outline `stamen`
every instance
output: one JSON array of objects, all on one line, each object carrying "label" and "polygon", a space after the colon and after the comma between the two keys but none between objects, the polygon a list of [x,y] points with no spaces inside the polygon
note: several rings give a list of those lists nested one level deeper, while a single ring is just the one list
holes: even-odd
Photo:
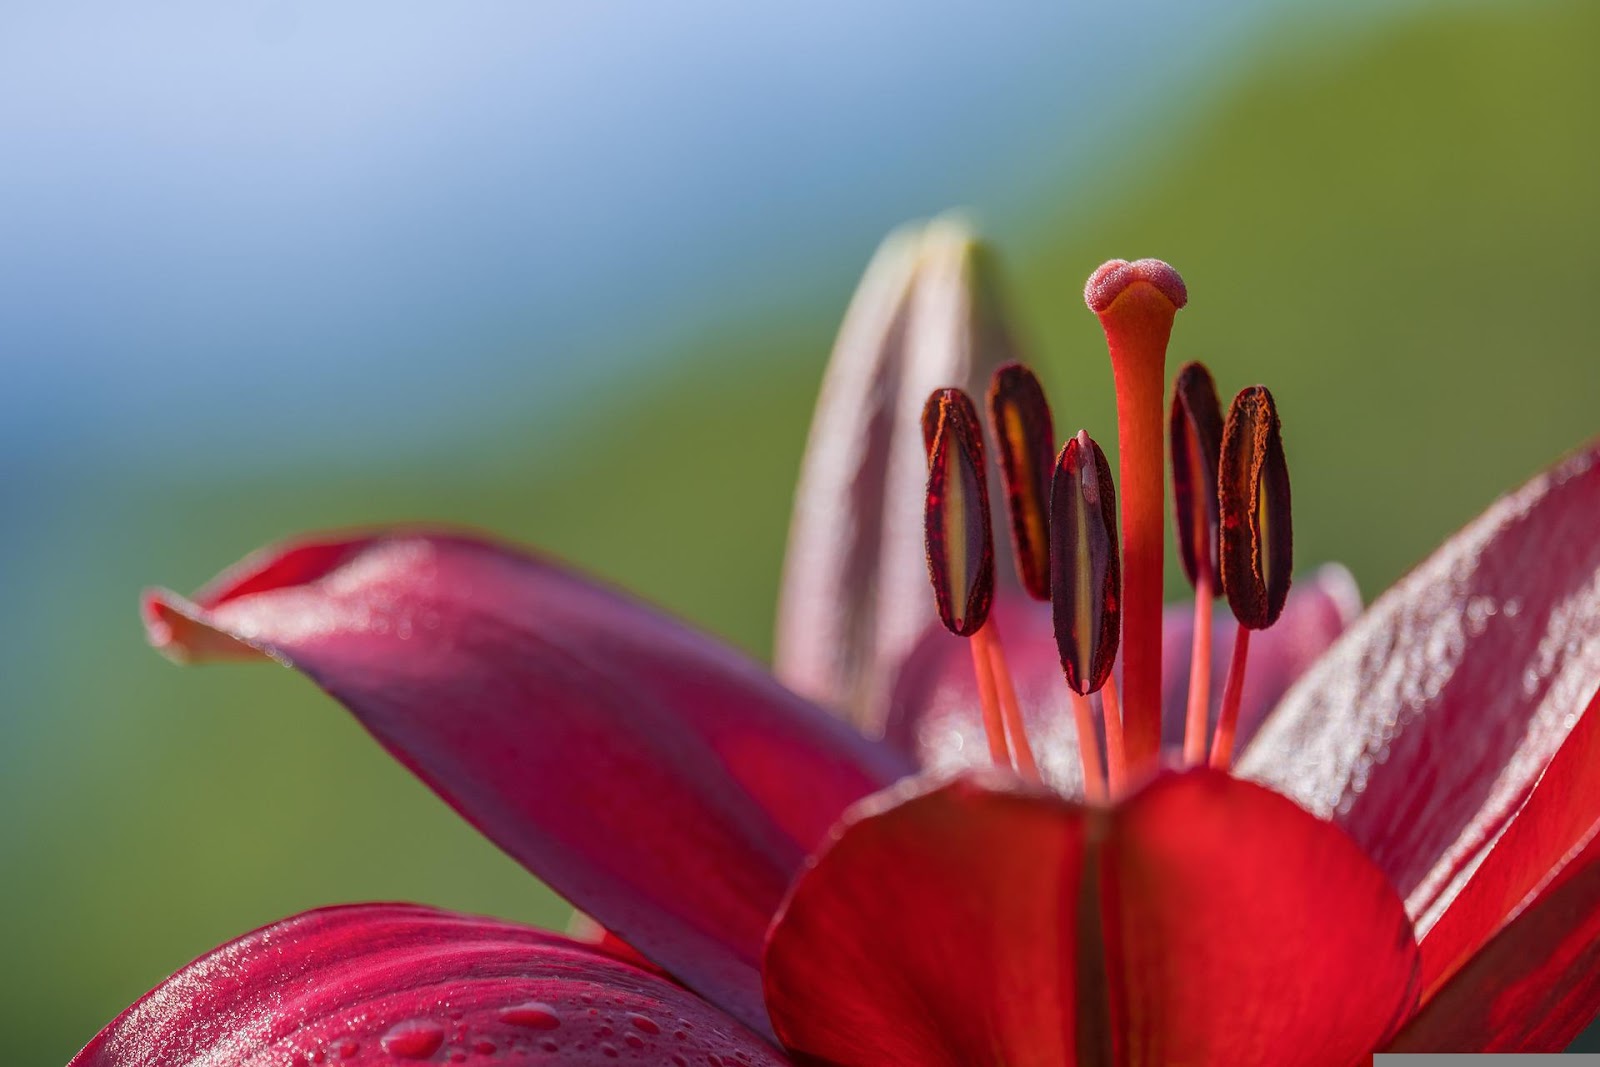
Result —
[{"label": "stamen", "polygon": [[1259,384],[1241,391],[1231,405],[1223,435],[1219,463],[1220,577],[1230,605],[1242,625],[1261,630],[1273,624],[1281,613],[1291,584],[1292,538],[1290,487],[1281,434],[1281,425],[1271,392]]},{"label": "stamen", "polygon": [[1197,764],[1205,759],[1210,692],[1212,620],[1219,516],[1217,473],[1223,425],[1213,378],[1201,363],[1185,363],[1174,381],[1169,420],[1169,438],[1172,464],[1175,517],[1180,557],[1186,576],[1195,590],[1195,610],[1183,752],[1185,764]]},{"label": "stamen", "polygon": [[1212,766],[1226,769],[1231,763],[1240,700],[1246,669],[1250,631],[1268,627],[1280,616],[1289,590],[1292,565],[1292,532],[1289,483],[1281,436],[1281,426],[1272,396],[1264,386],[1255,386],[1239,392],[1231,405],[1223,435],[1219,464],[1220,578],[1230,606],[1239,624],[1210,759]]},{"label": "stamen", "polygon": [[[968,643],[973,662],[979,695],[980,709],[991,760],[998,766],[1011,767],[1012,763],[1006,737],[1005,723],[1000,703],[993,661],[984,642],[975,634]],[[976,634],[983,634],[987,627],[979,629]]]},{"label": "stamen", "polygon": [[[1050,570],[1053,627],[1066,683],[1076,696],[1074,707],[1086,782],[1098,776],[1098,742],[1084,697],[1107,684],[1119,645],[1120,571],[1116,539],[1116,509],[1115,488],[1106,458],[1097,444],[1082,430],[1064,446],[1054,466],[1050,497]],[[1121,731],[1107,719],[1107,743],[1121,748]]]},{"label": "stamen", "polygon": [[1096,738],[1093,712],[1089,697],[1072,691],[1071,698],[1076,731],[1079,741],[1080,760],[1084,776],[1086,800],[1097,803],[1105,802],[1113,792],[1119,788],[1120,783],[1114,779],[1108,787],[1106,772],[1102,765],[1098,742]]},{"label": "stamen", "polygon": [[987,397],[992,429],[997,444],[1019,577],[1027,593],[1044,602],[1050,599],[1049,577],[1048,508],[1051,473],[1055,455],[1055,438],[1051,412],[1037,377],[1025,365],[1014,362],[1002,365],[993,376]]},{"label": "stamen", "polygon": [[1025,779],[1035,782],[1042,781],[1037,764],[1026,735],[1026,729],[1015,687],[1014,680],[1003,651],[1003,645],[996,620],[993,618],[970,639],[975,652],[981,647],[995,682],[996,692],[1010,755],[1009,761]]},{"label": "stamen", "polygon": [[1139,771],[1153,766],[1158,757],[1161,731],[1160,683],[1163,544],[1163,405],[1165,354],[1175,314],[1187,301],[1186,289],[1177,272],[1163,261],[1148,259],[1132,263],[1112,260],[1091,275],[1085,289],[1086,303],[1098,316],[1107,339],[1117,392],[1120,478],[1123,494],[1124,632],[1125,731],[1130,770]]},{"label": "stamen", "polygon": [[1226,771],[1231,765],[1243,685],[1247,665],[1248,649],[1251,630],[1242,625],[1237,629],[1224,686],[1222,704],[1209,758],[1210,766]]},{"label": "stamen", "polygon": [[993,594],[993,545],[983,446],[977,415],[969,397],[959,389],[947,388],[934,391],[924,408],[924,424],[931,420],[934,430],[930,453],[925,509],[925,543],[929,572],[941,621],[954,634],[971,637],[986,622]]},{"label": "stamen", "polygon": [[968,395],[956,388],[937,389],[924,405],[922,424],[929,451],[929,470],[925,502],[925,546],[930,577],[941,623],[955,635],[968,637],[990,756],[998,766],[1012,766],[989,636],[982,636],[992,603],[993,581],[993,543],[982,440],[977,413]]},{"label": "stamen", "polygon": [[1107,677],[1105,685],[1100,692],[1103,722],[1106,737],[1108,778],[1112,794],[1120,794],[1126,775],[1127,761],[1123,733],[1121,707],[1115,675]]}]

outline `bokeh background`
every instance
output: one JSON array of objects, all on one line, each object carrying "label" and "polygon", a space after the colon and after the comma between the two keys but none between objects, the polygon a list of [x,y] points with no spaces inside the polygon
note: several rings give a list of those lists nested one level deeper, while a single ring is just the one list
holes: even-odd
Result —
[{"label": "bokeh background", "polygon": [[1317,5],[1290,0],[752,5],[726,0],[604,4],[185,3],[129,5],[69,2],[0,7],[0,590],[0,1011],[8,1063],[59,1064],[120,1008],[192,956],[248,928],[322,902],[400,898],[560,925],[567,909],[412,780],[312,686],[274,667],[175,669],[144,648],[135,599],[146,583],[191,589],[247,550],[300,529],[421,517],[464,522],[547,547],[765,655],[791,492],[812,399],[843,303],[878,239],[898,222],[961,205],[999,245],[1026,336],[1065,425],[1112,440],[1110,376],[1080,284],[1103,258],[1161,255],[1190,282],[1173,358],[1207,358],[1225,389],[1268,380],[1286,417],[1301,561],[1346,560],[1370,597],[1490,500],[1600,429],[1595,290],[1600,281],[1599,7],[1590,0],[1393,0]]}]

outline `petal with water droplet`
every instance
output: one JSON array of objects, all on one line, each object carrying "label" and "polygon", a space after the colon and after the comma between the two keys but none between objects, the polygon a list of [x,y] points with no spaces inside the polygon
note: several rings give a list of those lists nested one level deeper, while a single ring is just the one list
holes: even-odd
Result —
[{"label": "petal with water droplet", "polygon": [[779,686],[757,663],[651,609],[533,556],[465,535],[400,531],[310,540],[266,551],[190,600],[159,592],[146,602],[151,639],[163,650],[184,658],[249,647],[300,669],[341,702],[401,761],[502,848],[639,951],[756,1027],[764,1026],[756,964],[766,923],[803,859],[848,804],[906,772],[907,762]]},{"label": "petal with water droplet", "polygon": [[[197,1067],[219,1064],[341,1063],[356,1067],[379,1067],[487,1049],[578,1067],[608,1062],[598,1046],[602,1029],[618,1030],[637,1017],[682,1019],[684,1038],[671,1042],[635,1027],[646,1055],[653,1042],[663,1063],[673,1051],[766,1067],[780,1067],[790,1061],[736,1021],[673,982],[563,937],[503,922],[399,903],[335,907],[307,912],[255,931],[194,961],[135,1003],[90,1041],[68,1067]],[[539,1025],[527,1026],[515,1012],[532,1003],[544,1014]]]}]

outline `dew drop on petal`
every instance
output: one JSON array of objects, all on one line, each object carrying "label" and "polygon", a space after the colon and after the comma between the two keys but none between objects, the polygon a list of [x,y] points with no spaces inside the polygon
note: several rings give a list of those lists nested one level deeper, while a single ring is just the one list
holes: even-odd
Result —
[{"label": "dew drop on petal", "polygon": [[534,1001],[530,1001],[503,1009],[499,1016],[500,1020],[508,1024],[536,1029],[549,1030],[558,1028],[561,1024],[560,1017],[554,1008],[548,1004]]},{"label": "dew drop on petal", "polygon": [[429,1057],[440,1048],[444,1040],[444,1030],[437,1024],[424,1018],[399,1023],[387,1031],[380,1040],[385,1053],[401,1058],[420,1059]]}]

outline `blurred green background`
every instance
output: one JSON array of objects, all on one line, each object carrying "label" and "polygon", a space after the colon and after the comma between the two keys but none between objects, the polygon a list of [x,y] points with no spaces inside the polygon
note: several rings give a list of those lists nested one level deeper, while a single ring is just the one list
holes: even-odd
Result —
[{"label": "blurred green background", "polygon": [[[605,261],[573,268],[591,291],[582,318],[627,319],[633,292],[656,304],[638,331],[539,332],[493,320],[441,328],[428,349],[395,341],[382,276],[338,343],[374,361],[330,387],[300,346],[281,368],[268,352],[233,370],[167,362],[154,340],[52,378],[29,334],[30,279],[93,275],[94,240],[73,251],[10,242],[7,439],[3,720],[0,724],[1,1013],[10,1063],[62,1063],[112,1015],[175,967],[231,935],[314,904],[404,898],[560,926],[567,909],[386,758],[346,715],[290,673],[266,666],[176,670],[144,647],[136,613],[138,589],[154,582],[188,591],[253,547],[302,529],[422,517],[468,523],[553,550],[765,655],[791,493],[812,400],[838,317],[878,234],[960,197],[1002,252],[1016,311],[1064,426],[1113,440],[1110,378],[1096,324],[1080,303],[1082,279],[1104,258],[1161,255],[1183,271],[1192,295],[1176,331],[1173,359],[1206,358],[1225,391],[1266,380],[1280,401],[1295,485],[1297,558],[1347,561],[1370,598],[1501,492],[1600,430],[1594,287],[1600,282],[1599,4],[1522,2],[1350,7],[1336,17],[1281,3],[1217,9],[1226,31],[1191,54],[1180,35],[1163,55],[1141,52],[1142,27],[1110,37],[1093,97],[1068,105],[1045,73],[996,93],[951,94],[905,121],[944,155],[921,156],[890,128],[831,139],[824,112],[805,152],[834,153],[822,177],[789,174],[800,201],[814,182],[837,222],[788,247],[799,208],[780,199],[731,222],[711,203],[681,205],[698,239],[617,252],[650,266],[629,288],[605,289]],[[37,409],[92,393],[129,366],[155,399],[134,414],[85,406],[81,422],[42,420]],[[111,294],[98,282],[69,293],[73,322],[92,323]],[[512,272],[497,283],[535,307],[553,292]],[[944,185],[914,175],[931,157],[972,178]],[[490,239],[462,239],[492,274],[505,252]],[[714,152],[692,159],[691,176],[735,165]],[[951,76],[981,83],[993,65],[978,61]],[[1071,18],[1049,29],[1081,53]],[[147,316],[221,314],[158,304]],[[849,52],[867,86],[875,59]],[[992,130],[1017,113],[1027,118],[998,141]],[[1162,65],[1155,90],[1139,63]]]}]

